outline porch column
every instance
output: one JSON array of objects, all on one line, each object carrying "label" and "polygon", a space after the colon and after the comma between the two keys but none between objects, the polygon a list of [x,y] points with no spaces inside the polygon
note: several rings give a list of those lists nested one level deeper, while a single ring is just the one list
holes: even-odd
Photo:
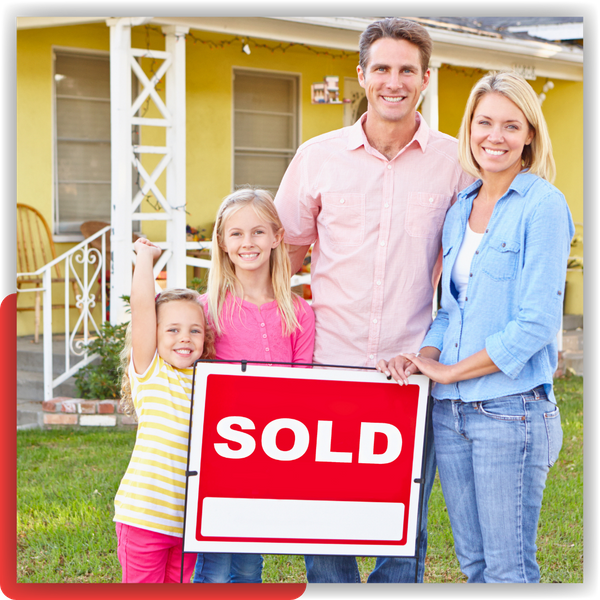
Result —
[{"label": "porch column", "polygon": [[435,130],[439,130],[439,119],[438,74],[441,63],[436,61],[430,61],[430,78],[428,87],[426,90],[422,105],[422,109],[421,111],[430,129]]},{"label": "porch column", "polygon": [[189,31],[189,27],[175,26],[164,26],[163,31],[166,36],[166,51],[172,56],[172,64],[169,69],[166,84],[166,105],[172,116],[172,122],[166,133],[166,145],[170,150],[172,157],[166,169],[166,194],[172,209],[171,219],[166,223],[166,237],[172,253],[167,263],[167,287],[186,287],[186,266],[185,262],[186,250],[186,87],[186,35]]},{"label": "porch column", "polygon": [[132,168],[131,110],[132,96],[130,57],[131,51],[131,27],[149,22],[149,17],[124,17],[107,19],[107,24],[110,28],[110,83],[111,105],[111,254],[110,277],[110,322],[115,325],[127,319],[126,306],[120,296],[130,294],[132,277],[131,258],[132,221],[131,217],[132,185]]}]

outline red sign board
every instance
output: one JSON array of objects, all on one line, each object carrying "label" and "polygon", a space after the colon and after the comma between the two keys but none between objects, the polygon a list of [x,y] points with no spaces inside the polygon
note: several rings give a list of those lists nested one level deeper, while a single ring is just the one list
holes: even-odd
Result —
[{"label": "red sign board", "polygon": [[400,386],[376,372],[330,369],[298,369],[249,365],[244,373],[238,365],[203,364],[196,367],[193,413],[188,470],[199,474],[188,479],[184,551],[388,555],[414,555],[419,486],[413,481],[421,476],[421,470],[428,381],[424,376],[412,377],[410,386]]}]

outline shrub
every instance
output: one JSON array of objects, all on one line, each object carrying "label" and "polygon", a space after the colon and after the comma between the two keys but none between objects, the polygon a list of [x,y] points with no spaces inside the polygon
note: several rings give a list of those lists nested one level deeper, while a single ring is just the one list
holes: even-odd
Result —
[{"label": "shrub", "polygon": [[75,383],[81,398],[88,399],[120,399],[121,372],[119,355],[124,346],[126,330],[128,323],[113,325],[106,320],[102,326],[99,336],[87,346],[88,350],[99,355],[99,359],[84,367],[75,374]]}]

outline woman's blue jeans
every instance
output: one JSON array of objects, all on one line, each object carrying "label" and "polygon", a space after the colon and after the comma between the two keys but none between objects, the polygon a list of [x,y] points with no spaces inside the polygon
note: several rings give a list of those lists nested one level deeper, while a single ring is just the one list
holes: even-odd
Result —
[{"label": "woman's blue jeans", "polygon": [[262,583],[262,575],[263,559],[260,554],[239,554],[217,553],[198,553],[193,581],[195,583]]},{"label": "woman's blue jeans", "polygon": [[562,444],[562,432],[558,407],[548,401],[541,385],[530,392],[478,402],[435,400],[433,411],[435,449],[439,475],[453,533],[456,553],[462,570],[470,583],[496,583],[507,582],[528,583],[539,582],[540,574],[536,559],[536,535],[544,488],[549,467],[556,461]]}]

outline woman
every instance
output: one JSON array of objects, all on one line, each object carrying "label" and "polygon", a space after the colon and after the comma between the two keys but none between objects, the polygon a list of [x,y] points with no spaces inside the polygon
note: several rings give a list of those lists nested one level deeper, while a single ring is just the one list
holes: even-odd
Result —
[{"label": "woman", "polygon": [[504,72],[485,76],[472,89],[459,134],[459,157],[464,170],[480,179],[463,191],[447,215],[443,232],[442,305],[418,354],[401,354],[388,362],[380,361],[378,369],[402,384],[407,384],[407,367],[416,368],[434,381],[433,422],[436,454],[440,479],[454,535],[456,554],[469,582],[539,582],[539,570],[536,560],[536,531],[548,469],[556,460],[563,441],[560,418],[552,388],[553,374],[557,365],[556,337],[560,328],[567,259],[574,230],[569,210],[562,193],[553,186],[555,167],[547,129],[536,94],[527,82],[515,73]]}]

